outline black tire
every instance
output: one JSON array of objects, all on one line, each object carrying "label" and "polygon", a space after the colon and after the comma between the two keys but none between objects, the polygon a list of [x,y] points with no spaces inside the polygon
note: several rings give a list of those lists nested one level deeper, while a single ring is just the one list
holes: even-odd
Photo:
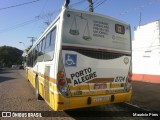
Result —
[{"label": "black tire", "polygon": [[38,77],[36,77],[35,84],[35,89],[36,99],[38,100],[42,100],[42,98],[40,94],[39,93],[39,88]]},{"label": "black tire", "polygon": [[30,82],[28,76],[28,69],[26,75],[27,77],[27,81]]}]

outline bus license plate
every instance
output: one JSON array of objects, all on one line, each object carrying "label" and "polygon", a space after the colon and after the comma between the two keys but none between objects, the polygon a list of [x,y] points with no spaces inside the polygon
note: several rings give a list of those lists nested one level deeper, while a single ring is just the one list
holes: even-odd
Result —
[{"label": "bus license plate", "polygon": [[106,89],[107,87],[107,85],[105,84],[95,84],[94,87],[94,89]]},{"label": "bus license plate", "polygon": [[94,97],[94,102],[107,101],[109,100],[109,96],[104,96],[100,97]]}]

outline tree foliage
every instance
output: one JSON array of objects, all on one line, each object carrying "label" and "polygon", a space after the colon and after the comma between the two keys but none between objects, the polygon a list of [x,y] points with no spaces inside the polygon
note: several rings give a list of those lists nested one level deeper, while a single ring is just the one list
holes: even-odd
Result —
[{"label": "tree foliage", "polygon": [[23,51],[13,47],[7,46],[1,46],[0,49],[0,63],[1,67],[2,65],[8,67],[12,67],[10,66],[14,64],[15,65],[23,64],[22,63],[23,58],[22,55]]},{"label": "tree foliage", "polygon": [[30,46],[25,49],[26,52],[28,52],[32,46],[31,44]]}]

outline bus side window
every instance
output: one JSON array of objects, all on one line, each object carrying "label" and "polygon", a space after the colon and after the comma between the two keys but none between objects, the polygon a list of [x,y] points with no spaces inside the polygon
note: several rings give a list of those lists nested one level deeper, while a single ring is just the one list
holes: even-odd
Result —
[{"label": "bus side window", "polygon": [[30,52],[27,57],[27,66],[30,66]]},{"label": "bus side window", "polygon": [[33,49],[30,53],[30,66],[33,67]]},{"label": "bus side window", "polygon": [[37,45],[36,46],[33,50],[33,64],[34,66],[37,62],[37,58],[39,46],[39,44]]},{"label": "bus side window", "polygon": [[33,51],[33,65],[35,65],[35,48],[31,51]]},{"label": "bus side window", "polygon": [[50,34],[51,36],[50,31],[47,35],[45,40],[46,40],[45,50],[44,61],[50,60],[50,54],[49,56],[50,48]]},{"label": "bus side window", "polygon": [[56,32],[56,28],[54,28],[51,32],[51,47],[53,50],[53,52],[55,48],[55,44]]},{"label": "bus side window", "polygon": [[54,55],[55,42],[56,32],[56,28],[55,28],[49,33],[48,34],[46,38],[46,42],[45,55],[44,60],[47,61],[52,60]]},{"label": "bus side window", "polygon": [[37,61],[39,50],[39,43],[36,47],[36,59]]},{"label": "bus side window", "polygon": [[45,37],[42,41],[42,51],[41,51],[44,56],[45,50],[46,41]]},{"label": "bus side window", "polygon": [[43,60],[44,50],[45,42],[44,41],[45,39],[44,38],[40,41],[39,46],[38,56],[37,60],[38,62],[42,62]]},{"label": "bus side window", "polygon": [[46,49],[49,48],[50,44],[50,34],[51,36],[50,32],[49,32],[46,37],[46,41],[45,50],[46,53]]},{"label": "bus side window", "polygon": [[31,58],[31,53],[30,51],[29,58],[29,65],[31,68],[31,62],[32,56]]}]

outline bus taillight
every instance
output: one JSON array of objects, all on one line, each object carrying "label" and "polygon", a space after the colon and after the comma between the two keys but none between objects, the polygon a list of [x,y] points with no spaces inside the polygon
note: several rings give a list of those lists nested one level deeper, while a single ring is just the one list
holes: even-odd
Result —
[{"label": "bus taillight", "polygon": [[58,82],[59,85],[64,86],[66,83],[67,82],[63,79],[60,79]]},{"label": "bus taillight", "polygon": [[132,78],[131,80],[132,76],[132,72],[130,71],[132,71],[131,66],[129,69],[128,76],[126,80],[128,80],[126,82],[126,86],[124,88],[126,92],[130,92],[128,91],[132,90],[132,84],[131,86]]},{"label": "bus taillight", "polygon": [[63,96],[64,95],[65,97],[69,97],[70,95],[70,94],[66,80],[65,73],[62,71],[61,71],[57,73],[58,82],[58,86],[59,90]]},{"label": "bus taillight", "polygon": [[62,51],[60,51],[59,60],[58,66],[57,81],[58,88],[61,94],[66,97],[70,97],[71,95],[68,84],[66,80],[66,76],[64,67],[63,62]]},{"label": "bus taillight", "polygon": [[131,83],[132,82],[132,78],[131,80],[132,76],[132,74],[133,73],[129,72],[128,77],[128,82]]},{"label": "bus taillight", "polygon": [[64,77],[64,73],[65,72],[62,71],[58,72],[57,77],[59,78],[63,78]]},{"label": "bus taillight", "polygon": [[130,78],[128,78],[128,82],[131,83],[132,81],[132,79]]}]

